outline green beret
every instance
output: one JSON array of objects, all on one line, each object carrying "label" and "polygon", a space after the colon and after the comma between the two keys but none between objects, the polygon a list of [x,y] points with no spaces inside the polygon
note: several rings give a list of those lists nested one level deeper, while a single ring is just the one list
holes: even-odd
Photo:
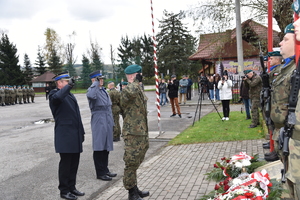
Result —
[{"label": "green beret", "polygon": [[120,84],[124,85],[128,85],[128,82],[123,82]]},{"label": "green beret", "polygon": [[254,70],[244,70],[244,74],[247,74],[253,71]]},{"label": "green beret", "polygon": [[126,68],[124,72],[126,73],[124,74],[126,74],[141,73],[142,67],[139,65],[138,65],[134,64],[136,65],[131,65]]},{"label": "green beret", "polygon": [[275,56],[282,56],[280,53],[280,51],[275,51],[271,52],[268,52],[268,56],[270,57]]},{"label": "green beret", "polygon": [[113,81],[109,81],[107,84],[113,83]]},{"label": "green beret", "polygon": [[300,0],[297,0],[293,2],[295,3],[292,4],[292,9],[295,10],[293,11],[297,13],[298,16],[300,12],[300,6],[299,8],[300,2]]},{"label": "green beret", "polygon": [[287,25],[284,31],[285,34],[289,33],[293,33],[294,35],[294,27],[292,22],[291,24]]}]

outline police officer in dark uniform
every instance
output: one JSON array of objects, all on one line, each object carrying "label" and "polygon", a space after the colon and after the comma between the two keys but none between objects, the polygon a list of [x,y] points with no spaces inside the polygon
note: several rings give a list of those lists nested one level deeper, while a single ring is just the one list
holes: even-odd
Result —
[{"label": "police officer in dark uniform", "polygon": [[84,140],[84,134],[85,134],[81,118],[78,104],[76,99],[74,95],[70,91],[76,82],[70,77],[68,72],[64,72],[54,77],[56,84],[56,89],[52,90],[49,95],[49,103],[52,114],[55,120],[55,126],[54,130],[55,134],[54,138],[55,142],[55,147],[56,153],[60,153],[59,172],[59,186],[60,194],[61,198],[72,200],[76,200],[78,196],[83,196],[85,193],[78,191],[75,186],[76,184],[76,178],[79,162],[80,157],[80,153],[83,151],[82,144]]}]

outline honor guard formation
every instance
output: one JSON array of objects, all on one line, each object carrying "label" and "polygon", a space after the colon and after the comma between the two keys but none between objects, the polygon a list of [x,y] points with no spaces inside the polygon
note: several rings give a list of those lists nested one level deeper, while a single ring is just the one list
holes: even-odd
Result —
[{"label": "honor guard formation", "polygon": [[33,88],[27,85],[18,86],[2,85],[0,87],[0,105],[2,106],[6,106],[19,104],[34,103],[35,92]]}]

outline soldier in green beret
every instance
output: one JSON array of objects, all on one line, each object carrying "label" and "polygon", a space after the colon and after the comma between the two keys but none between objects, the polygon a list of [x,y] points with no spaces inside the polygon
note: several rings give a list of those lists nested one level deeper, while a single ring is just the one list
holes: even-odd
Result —
[{"label": "soldier in green beret", "polygon": [[35,92],[32,86],[31,88],[30,86],[29,91],[29,95],[31,99],[31,102],[34,103]]},{"label": "soldier in green beret", "polygon": [[9,87],[10,86],[6,85],[4,90],[5,92],[5,105],[10,105],[9,102],[9,98],[10,94]]},{"label": "soldier in green beret", "polygon": [[27,90],[25,86],[25,85],[22,86],[23,100],[24,104],[28,103],[27,102],[26,100],[27,98]]},{"label": "soldier in green beret", "polygon": [[143,197],[149,196],[149,191],[140,191],[137,186],[137,170],[144,159],[146,153],[149,147],[148,129],[147,118],[147,98],[142,89],[140,83],[142,82],[142,78],[141,74],[142,67],[138,65],[130,65],[125,69],[125,73],[128,81],[127,87],[122,90],[121,95],[121,109],[123,113],[123,117],[124,119],[122,132],[124,140],[125,146],[125,150],[123,159],[125,163],[123,182],[125,189],[129,191],[129,200],[142,200]]},{"label": "soldier in green beret", "polygon": [[268,52],[269,62],[271,67],[270,70],[271,71],[278,66],[281,65],[282,61],[282,58],[283,60],[281,53],[280,55],[280,51],[275,51],[271,52]]}]

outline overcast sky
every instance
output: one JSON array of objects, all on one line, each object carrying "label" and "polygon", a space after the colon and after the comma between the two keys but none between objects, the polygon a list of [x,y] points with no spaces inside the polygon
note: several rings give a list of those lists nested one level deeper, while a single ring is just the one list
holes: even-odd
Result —
[{"label": "overcast sky", "polygon": [[[33,65],[37,57],[37,53],[38,45],[42,46],[46,43],[44,33],[47,27],[54,29],[61,38],[64,43],[74,42],[69,37],[74,30],[76,32],[75,41],[76,46],[74,51],[77,57],[77,63],[81,64],[82,54],[87,52],[90,47],[90,39],[97,41],[102,49],[102,58],[105,64],[110,64],[110,44],[112,44],[116,52],[122,36],[128,35],[130,39],[136,36],[142,36],[144,33],[152,35],[151,0],[51,0],[0,0],[0,29],[6,32],[11,42],[15,44],[18,50],[20,65],[23,66],[23,62],[24,54],[27,53]],[[164,9],[170,12],[178,13],[181,10],[187,10],[189,6],[197,4],[198,0],[181,0],[177,1],[171,0],[152,0],[154,17],[155,33],[158,33],[158,20],[162,19]],[[192,32],[195,37],[196,35]]]}]

